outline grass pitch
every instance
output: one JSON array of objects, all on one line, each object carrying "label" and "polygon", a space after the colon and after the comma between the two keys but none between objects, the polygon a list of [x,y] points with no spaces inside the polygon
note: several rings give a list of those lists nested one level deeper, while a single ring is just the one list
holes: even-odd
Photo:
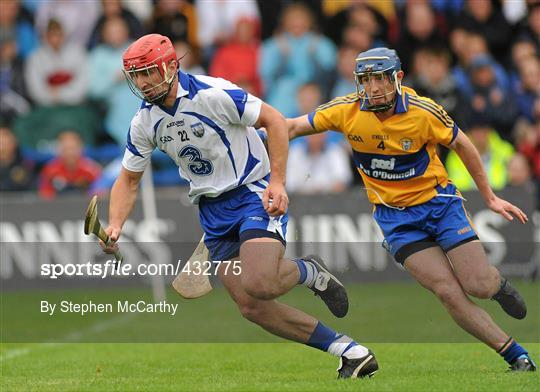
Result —
[{"label": "grass pitch", "polygon": [[[372,379],[352,380],[336,380],[337,359],[300,345],[274,343],[260,344],[95,344],[29,345],[27,353],[2,361],[2,379],[0,386],[1,391],[63,391],[70,390],[109,391],[290,391],[441,391],[538,391],[540,386],[540,373],[518,374],[504,373],[505,365],[497,355],[480,344],[370,344],[382,367]],[[536,359],[540,357],[540,344],[529,344],[528,348]],[[16,348],[6,347],[7,354]]]},{"label": "grass pitch", "polygon": [[[343,320],[333,319],[320,301],[301,288],[292,291],[284,300],[321,318],[326,324],[351,335],[374,351],[382,369],[370,380],[336,380],[337,358],[299,344],[281,343],[241,318],[220,288],[207,297],[193,302],[181,301],[169,292],[169,301],[179,300],[182,310],[174,317],[142,315],[105,315],[101,319],[69,315],[45,319],[34,310],[39,297],[104,300],[118,297],[135,299],[150,298],[148,290],[101,291],[97,293],[77,290],[67,292],[3,293],[1,310],[3,334],[0,349],[0,391],[62,391],[69,390],[110,391],[349,391],[452,391],[540,391],[540,373],[517,374],[505,373],[506,365],[498,355],[484,345],[475,343],[455,325],[434,298],[417,285],[404,283],[347,285],[351,301],[351,314]],[[481,301],[496,320],[529,350],[534,359],[540,360],[539,284],[518,284],[529,305],[529,314],[524,321],[511,320],[493,302]],[[33,329],[47,335],[58,329],[61,339],[45,339],[41,336],[26,333]],[[25,337],[34,343],[4,343],[17,336]],[[200,342],[213,336],[216,343],[157,343],[170,341]],[[115,343],[122,336],[128,336],[131,342],[156,341],[156,343]],[[47,340],[55,343],[39,343]]]}]

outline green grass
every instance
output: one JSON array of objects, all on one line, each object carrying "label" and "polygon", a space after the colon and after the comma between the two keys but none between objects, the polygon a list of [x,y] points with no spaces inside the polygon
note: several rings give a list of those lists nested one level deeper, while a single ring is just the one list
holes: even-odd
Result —
[{"label": "green grass", "polygon": [[[302,345],[283,343],[240,317],[235,307],[220,288],[207,297],[194,301],[182,301],[169,292],[169,302],[178,301],[181,307],[177,316],[140,314],[133,315],[105,314],[88,317],[66,314],[51,317],[39,314],[40,299],[82,301],[91,299],[101,301],[150,299],[149,289],[84,290],[2,293],[0,312],[3,342],[0,346],[0,391],[62,391],[67,390],[170,391],[215,390],[254,391],[323,391],[346,390],[381,391],[461,390],[468,391],[527,391],[540,390],[540,374],[507,374],[505,362],[489,348],[476,342],[457,327],[434,298],[417,285],[405,283],[347,285],[352,305],[349,316],[339,320],[331,317],[320,301],[301,288],[292,291],[284,300],[316,316],[337,330],[346,332],[374,350],[382,370],[373,378],[368,380],[336,380],[337,359]],[[485,301],[480,302],[501,326],[526,346],[535,359],[540,360],[540,301],[538,284],[524,283],[517,285],[528,302],[529,313],[526,319],[521,321],[511,319],[502,312],[496,303]]]},{"label": "green grass", "polygon": [[[126,391],[197,391],[202,390],[233,391],[397,391],[443,390],[478,391],[538,391],[540,378],[538,373],[518,374],[505,374],[505,365],[497,355],[480,344],[370,344],[380,363],[381,369],[373,378],[364,380],[335,380],[337,359],[296,344],[72,344],[61,345],[30,345],[26,354],[2,361],[1,391],[111,390]],[[535,357],[539,358],[540,344],[531,344],[527,347]],[[9,345],[5,351],[15,350]]]}]

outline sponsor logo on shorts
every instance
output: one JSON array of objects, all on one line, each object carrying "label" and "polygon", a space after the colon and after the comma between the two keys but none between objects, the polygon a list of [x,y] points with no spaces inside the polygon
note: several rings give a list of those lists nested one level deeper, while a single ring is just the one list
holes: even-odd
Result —
[{"label": "sponsor logo on shorts", "polygon": [[263,218],[258,216],[252,216],[248,218],[248,219],[256,221],[263,221]]},{"label": "sponsor logo on shorts", "polygon": [[466,226],[468,227],[465,227],[457,231],[458,234],[461,235],[466,233],[472,231],[472,228],[470,226]]}]

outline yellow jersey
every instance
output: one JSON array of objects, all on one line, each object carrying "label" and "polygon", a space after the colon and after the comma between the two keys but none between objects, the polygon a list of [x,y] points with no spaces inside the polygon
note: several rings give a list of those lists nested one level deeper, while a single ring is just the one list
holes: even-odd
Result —
[{"label": "yellow jersey", "polygon": [[437,194],[436,186],[446,187],[448,183],[448,175],[436,152],[436,144],[450,145],[457,136],[459,129],[442,107],[430,99],[418,96],[413,89],[402,87],[402,92],[397,96],[394,115],[381,122],[374,112],[366,110],[363,102],[356,93],[336,98],[329,102],[320,106],[307,116],[314,130],[334,130],[342,132],[352,147],[354,161],[367,189],[369,201],[374,204],[386,204],[399,207],[413,206],[427,202]]}]

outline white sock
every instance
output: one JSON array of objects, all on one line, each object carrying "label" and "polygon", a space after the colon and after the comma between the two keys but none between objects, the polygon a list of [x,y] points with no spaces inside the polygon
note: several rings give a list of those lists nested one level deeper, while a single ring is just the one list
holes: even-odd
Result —
[{"label": "white sock", "polygon": [[368,349],[365,347],[355,342],[353,339],[346,335],[341,335],[332,342],[328,348],[327,352],[335,356],[339,357],[344,356],[350,359],[360,358],[368,355]]},{"label": "white sock", "polygon": [[309,287],[312,287],[315,282],[317,275],[317,270],[315,266],[311,263],[303,260],[304,259],[296,259],[295,261],[298,265],[299,263],[299,268],[304,267],[306,275],[304,280],[299,282],[299,284],[301,284],[305,285]]},{"label": "white sock", "polygon": [[345,351],[342,355],[349,359],[354,359],[361,358],[367,356],[369,352],[367,348],[359,344],[358,344],[354,346]]}]

